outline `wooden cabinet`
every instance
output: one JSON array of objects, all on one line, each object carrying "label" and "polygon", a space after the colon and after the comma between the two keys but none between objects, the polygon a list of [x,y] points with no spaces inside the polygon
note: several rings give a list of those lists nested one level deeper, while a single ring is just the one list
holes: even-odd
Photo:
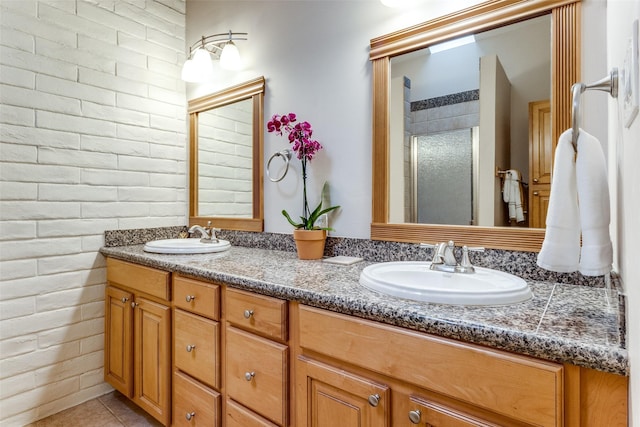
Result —
[{"label": "wooden cabinet", "polygon": [[174,297],[173,349],[174,365],[173,396],[173,426],[196,426],[219,427],[221,423],[221,367],[220,346],[221,340],[220,321],[220,286],[174,275],[173,281]]},{"label": "wooden cabinet", "polygon": [[[320,427],[356,425],[360,426],[377,425],[398,427],[473,426],[535,426],[598,427],[605,425],[627,426],[628,378],[571,365],[564,365],[434,336],[292,303],[292,318],[298,320],[292,326],[292,341],[297,342],[295,370],[296,374],[296,425]],[[368,397],[372,395],[379,406],[373,407]]]},{"label": "wooden cabinet", "polygon": [[390,426],[390,391],[387,386],[372,380],[332,366],[310,359],[302,357],[299,364],[300,371],[296,382],[300,388],[300,396],[307,396],[305,404],[298,404],[298,424],[312,427],[326,427],[330,426],[353,427],[385,427]]},{"label": "wooden cabinet", "polygon": [[107,277],[108,285],[105,294],[105,354],[104,375],[105,381],[131,399],[148,413],[165,425],[170,424],[171,324],[170,307],[168,307],[169,273],[116,260],[107,259]]},{"label": "wooden cabinet", "polygon": [[627,426],[628,377],[550,362],[444,338],[235,289],[108,258],[105,306],[105,380],[165,425],[212,427],[360,427],[513,426],[598,427],[604,425]]},{"label": "wooden cabinet", "polygon": [[[464,414],[473,414],[479,425],[521,425],[562,426],[563,406],[562,391],[563,365],[551,363],[445,339],[307,307],[301,306],[298,315],[298,338],[302,353],[297,359],[297,369],[304,373],[308,368],[310,358],[333,366],[336,371],[350,372],[387,385],[392,389],[405,390],[406,396],[425,389],[438,405],[423,404],[411,410],[420,410],[425,420],[427,415],[435,421],[446,419],[462,422],[473,418]],[[310,403],[315,393],[309,381],[296,381],[302,388],[298,394],[298,419],[307,419],[315,408]],[[400,411],[401,418],[392,424],[406,423],[408,411]],[[416,402],[429,402],[426,398]]]},{"label": "wooden cabinet", "polygon": [[[225,292],[226,321],[225,334],[225,366],[227,409],[226,418],[228,424],[238,423],[238,419],[254,418],[254,420],[265,419],[279,426],[288,426],[289,349],[286,342],[287,334],[287,302],[282,300],[227,288]],[[254,425],[265,425],[261,421]]]},{"label": "wooden cabinet", "polygon": [[552,137],[550,101],[534,101],[529,104],[529,200],[529,226],[535,228],[545,228],[545,223],[552,176],[554,145]]}]

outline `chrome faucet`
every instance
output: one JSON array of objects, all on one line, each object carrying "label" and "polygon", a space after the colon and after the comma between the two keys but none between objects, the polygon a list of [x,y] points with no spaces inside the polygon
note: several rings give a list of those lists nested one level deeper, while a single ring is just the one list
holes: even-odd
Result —
[{"label": "chrome faucet", "polygon": [[484,248],[480,247],[474,247],[462,246],[462,259],[459,263],[455,254],[455,245],[453,241],[449,241],[447,242],[441,242],[434,245],[431,244],[421,243],[419,247],[425,247],[434,248],[434,253],[430,268],[432,270],[453,273],[474,273],[475,269],[471,263],[468,253],[470,251],[484,252]]},{"label": "chrome faucet", "polygon": [[207,226],[203,227],[199,225],[193,225],[188,231],[190,235],[197,231],[199,232],[201,237],[200,242],[205,243],[218,243],[218,239],[216,236],[216,232],[221,230],[211,226],[211,221],[208,221]]}]

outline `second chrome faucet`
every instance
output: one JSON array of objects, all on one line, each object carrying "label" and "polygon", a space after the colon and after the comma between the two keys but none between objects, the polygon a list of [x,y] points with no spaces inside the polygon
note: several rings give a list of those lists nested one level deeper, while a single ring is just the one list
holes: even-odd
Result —
[{"label": "second chrome faucet", "polygon": [[435,244],[420,243],[420,247],[433,248],[433,256],[430,268],[431,270],[453,273],[474,273],[475,269],[472,264],[469,258],[469,251],[484,252],[484,248],[480,247],[474,247],[462,246],[462,257],[460,262],[456,257],[454,241],[448,241]]}]

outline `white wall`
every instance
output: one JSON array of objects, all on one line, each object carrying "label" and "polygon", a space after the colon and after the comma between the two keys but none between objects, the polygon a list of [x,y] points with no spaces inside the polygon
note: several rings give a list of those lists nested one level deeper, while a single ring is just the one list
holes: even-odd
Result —
[{"label": "white wall", "polygon": [[[615,224],[613,238],[616,251],[615,268],[620,274],[627,293],[627,311],[628,345],[631,367],[630,396],[630,426],[635,427],[640,426],[640,313],[637,308],[640,304],[640,248],[638,244],[640,236],[640,224],[638,220],[640,209],[640,170],[637,165],[640,158],[640,117],[637,117],[630,128],[625,128],[622,122],[623,112],[620,99],[609,99],[609,172],[613,211],[612,219]],[[607,7],[607,47],[609,67],[623,68],[624,60],[633,21],[640,19],[640,0],[611,0]]]},{"label": "white wall", "polygon": [[186,224],[187,207],[185,89],[178,76],[184,59],[185,5],[182,0],[114,1],[57,0],[53,1],[1,0],[0,101],[0,191],[2,201],[0,219],[0,425],[8,426],[22,425],[109,391],[103,380],[104,264],[98,250],[103,245],[103,230]]}]

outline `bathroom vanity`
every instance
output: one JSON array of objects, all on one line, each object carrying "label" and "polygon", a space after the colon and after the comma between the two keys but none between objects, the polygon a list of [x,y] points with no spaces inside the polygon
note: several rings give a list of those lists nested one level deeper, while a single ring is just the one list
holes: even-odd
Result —
[{"label": "bathroom vanity", "polygon": [[102,252],[107,258],[107,279],[105,323],[105,379],[165,425],[192,426],[494,426],[627,426],[628,356],[619,339],[617,302],[613,310],[605,308],[604,289],[529,280],[535,297],[525,303],[496,307],[470,307],[423,303],[380,295],[359,285],[358,277],[367,262],[346,266],[297,259],[295,253],[235,246],[225,253],[197,255],[165,255],[144,253],[141,245],[103,247]]}]

